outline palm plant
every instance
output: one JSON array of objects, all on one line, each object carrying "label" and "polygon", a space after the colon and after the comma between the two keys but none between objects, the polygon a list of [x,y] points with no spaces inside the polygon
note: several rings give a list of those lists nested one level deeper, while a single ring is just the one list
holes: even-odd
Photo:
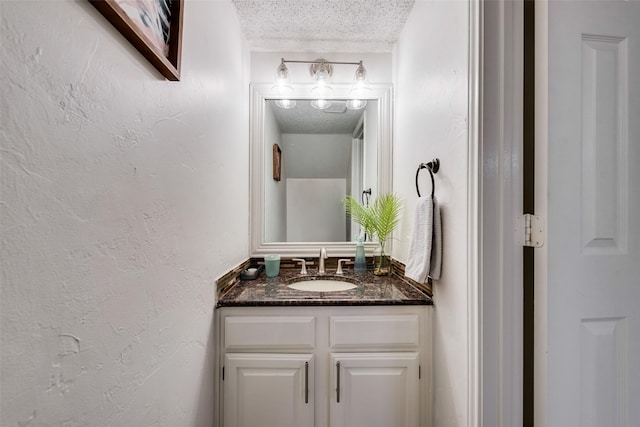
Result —
[{"label": "palm plant", "polygon": [[377,237],[381,248],[380,256],[375,274],[389,274],[390,270],[389,261],[385,253],[385,243],[399,223],[399,215],[401,208],[401,200],[396,194],[390,193],[381,195],[377,198],[371,206],[362,206],[357,200],[348,195],[343,201],[347,213],[355,222],[361,226],[368,235]]}]

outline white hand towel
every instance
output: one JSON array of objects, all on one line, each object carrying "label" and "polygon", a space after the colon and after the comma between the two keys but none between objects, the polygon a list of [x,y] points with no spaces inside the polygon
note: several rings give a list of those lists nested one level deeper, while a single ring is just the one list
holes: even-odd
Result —
[{"label": "white hand towel", "polygon": [[437,200],[434,195],[433,202],[433,235],[430,262],[430,269],[429,276],[434,280],[440,280],[442,259],[442,229],[440,208]]},{"label": "white hand towel", "polygon": [[416,206],[414,224],[411,242],[409,249],[408,260],[405,271],[405,276],[419,283],[425,283],[429,274],[430,267],[433,235],[433,225],[434,204],[431,196],[420,197]]}]

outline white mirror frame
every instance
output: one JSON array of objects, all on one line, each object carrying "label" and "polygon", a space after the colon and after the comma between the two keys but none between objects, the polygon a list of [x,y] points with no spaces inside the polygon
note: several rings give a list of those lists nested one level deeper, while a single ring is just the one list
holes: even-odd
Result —
[{"label": "white mirror frame", "polygon": [[[318,256],[320,247],[325,247],[329,256],[351,257],[355,255],[355,242],[264,242],[264,201],[265,153],[271,154],[271,150],[265,150],[264,126],[265,104],[266,99],[282,99],[273,88],[273,83],[255,83],[250,85],[250,115],[251,119],[250,132],[250,210],[251,214],[250,225],[250,253],[252,257],[259,257],[271,253],[276,253],[286,257],[309,257]],[[380,194],[392,192],[392,84],[387,84],[370,85],[371,91],[368,100],[377,100],[379,109],[378,140],[378,188]],[[348,99],[349,84],[332,84],[333,92],[332,99]],[[311,85],[295,84],[295,99],[314,99],[310,93]],[[377,242],[365,242],[366,255],[373,255],[374,250],[380,246]],[[390,254],[392,249],[389,241],[385,252]]]}]

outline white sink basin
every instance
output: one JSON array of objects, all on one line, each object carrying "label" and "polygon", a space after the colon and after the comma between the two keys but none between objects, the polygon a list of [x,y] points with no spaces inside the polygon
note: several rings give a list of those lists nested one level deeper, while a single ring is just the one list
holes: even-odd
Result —
[{"label": "white sink basin", "polygon": [[357,287],[357,285],[351,282],[336,280],[311,280],[299,281],[288,285],[289,288],[302,291],[325,292],[333,292],[349,290]]}]

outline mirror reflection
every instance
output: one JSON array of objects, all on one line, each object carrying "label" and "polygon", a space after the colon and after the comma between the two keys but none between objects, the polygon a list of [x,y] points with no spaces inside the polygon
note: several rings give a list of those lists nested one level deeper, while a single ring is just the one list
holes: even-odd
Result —
[{"label": "mirror reflection", "polygon": [[263,242],[353,242],[361,229],[346,216],[342,201],[347,194],[366,204],[369,199],[373,200],[378,192],[378,175],[379,101],[371,99],[362,110],[347,109],[345,100],[333,100],[329,108],[322,110],[312,108],[310,100],[296,100],[294,108],[283,108],[277,105],[275,99],[265,99],[264,114],[264,207]]}]

